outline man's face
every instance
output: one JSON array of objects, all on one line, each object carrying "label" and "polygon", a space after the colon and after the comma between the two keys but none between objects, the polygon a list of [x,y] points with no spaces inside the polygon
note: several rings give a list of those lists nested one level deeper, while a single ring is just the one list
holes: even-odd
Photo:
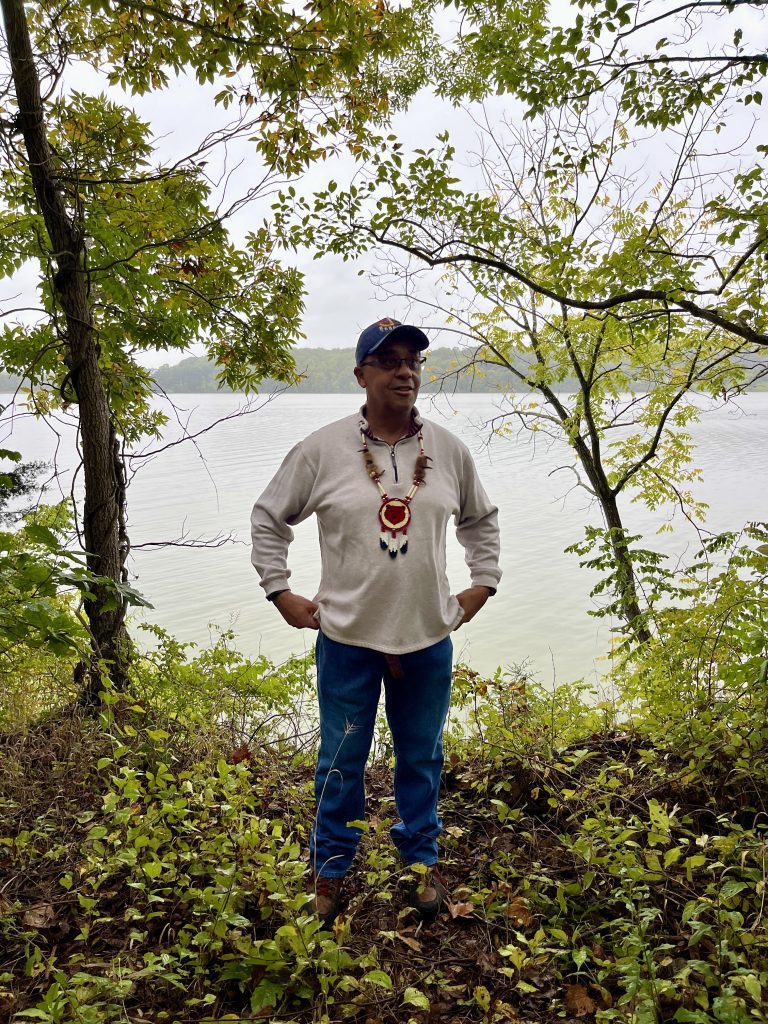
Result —
[{"label": "man's face", "polygon": [[[421,380],[421,368],[418,362],[422,357],[420,350],[408,342],[394,341],[384,343],[372,354],[365,359],[362,366],[356,367],[354,372],[359,383],[366,388],[369,411],[382,412],[409,412],[415,404]],[[386,363],[398,361],[397,365],[390,368]]]}]

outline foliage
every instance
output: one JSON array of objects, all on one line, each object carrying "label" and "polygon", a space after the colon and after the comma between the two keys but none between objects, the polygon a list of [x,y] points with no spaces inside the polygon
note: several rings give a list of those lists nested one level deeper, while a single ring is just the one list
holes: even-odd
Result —
[{"label": "foliage", "polygon": [[306,861],[302,853],[313,814],[312,769],[304,744],[312,666],[293,662],[281,668],[239,659],[226,633],[212,650],[194,653],[159,631],[157,651],[136,664],[133,696],[104,692],[101,722],[60,710],[22,735],[1,736],[0,780],[2,892],[0,1006],[12,1019],[110,1024],[135,1019],[213,1021],[255,1016],[307,1024],[361,1017],[391,1022],[457,1017],[471,1021],[543,1020],[744,1022],[760,1020],[768,981],[768,952],[762,920],[765,892],[768,786],[767,687],[758,633],[766,611],[764,528],[750,527],[742,538],[720,537],[707,554],[732,553],[727,563],[689,574],[690,615],[670,599],[662,610],[664,643],[641,648],[616,676],[626,692],[600,696],[579,683],[548,693],[523,670],[499,671],[488,680],[459,665],[447,741],[441,866],[452,897],[435,925],[416,927],[403,900],[404,875],[388,837],[393,818],[388,752],[369,767],[369,809],[359,857],[349,877],[345,913],[329,933],[303,911]]},{"label": "foliage", "polygon": [[313,656],[296,657],[276,667],[263,655],[247,660],[233,646],[234,634],[223,630],[213,645],[195,653],[194,643],[180,643],[159,627],[145,624],[141,628],[154,637],[157,647],[144,653],[136,664],[132,692],[140,702],[175,720],[197,725],[206,730],[213,721],[234,746],[258,742],[280,743],[287,738],[295,742],[304,730],[311,732],[311,709],[304,706],[314,675]]},{"label": "foliage", "polygon": [[[289,344],[296,336],[296,319],[302,307],[297,273],[262,256],[263,240],[252,234],[244,247],[236,249],[209,202],[210,190],[202,168],[192,163],[183,167],[152,166],[151,128],[130,111],[106,99],[76,93],[51,107],[51,141],[56,151],[61,187],[68,207],[80,209],[79,220],[88,239],[89,279],[94,328],[99,336],[100,363],[117,426],[127,443],[160,426],[157,414],[149,411],[149,375],[135,357],[146,349],[181,349],[203,340],[217,361],[221,376],[237,387],[249,387],[264,374],[291,379]],[[41,274],[41,296],[47,315],[32,327],[29,323],[5,324],[2,335],[2,359],[6,368],[28,381],[39,414],[73,398],[56,318],[56,293],[39,216],[19,163],[5,170],[7,204],[1,229],[6,242],[6,275],[26,260],[37,260]]]},{"label": "foliage", "polygon": [[[171,74],[191,70],[199,81],[221,84],[218,103],[240,105],[244,113],[219,135],[199,140],[199,148],[183,159],[164,160],[150,125],[106,95],[90,95],[71,89],[52,97],[45,110],[58,188],[82,239],[87,239],[89,292],[100,351],[100,364],[120,433],[129,441],[158,422],[148,414],[149,376],[136,357],[147,349],[181,349],[203,341],[224,383],[248,390],[266,375],[283,381],[292,379],[290,345],[298,336],[302,303],[300,274],[276,261],[269,229],[250,232],[240,246],[231,241],[224,223],[244,200],[213,206],[213,182],[206,167],[217,145],[249,137],[265,158],[262,179],[246,197],[249,202],[269,187],[275,168],[295,173],[342,141],[355,141],[370,119],[384,118],[389,107],[403,101],[410,87],[396,62],[407,43],[418,47],[428,24],[418,5],[390,12],[374,3],[309,4],[302,12],[268,3],[146,3],[123,0],[118,4],[37,4],[29,20],[40,57],[40,74],[66,72],[75,59],[91,65],[112,83],[139,94],[164,88]],[[59,387],[71,402],[57,316],[56,269],[35,195],[28,185],[25,154],[9,147],[3,169],[5,204],[0,229],[4,242],[1,275],[10,275],[31,259],[40,267],[40,298],[45,314],[34,327],[27,318],[5,326],[1,350],[5,367],[31,382],[41,413],[54,405]]]},{"label": "foliage", "polygon": [[479,94],[489,86],[518,97],[525,103],[529,117],[541,113],[550,106],[565,103],[584,108],[596,97],[618,95],[624,117],[642,127],[662,128],[680,124],[691,111],[704,104],[714,104],[726,91],[735,94],[735,101],[746,106],[762,104],[761,82],[768,72],[768,58],[753,44],[761,24],[762,0],[704,3],[695,0],[670,6],[661,0],[579,0],[566,9],[545,0],[525,4],[513,1],[502,4],[456,2],[465,17],[451,67],[446,60],[440,78],[442,91],[455,98]]},{"label": "foliage", "polygon": [[52,508],[43,507],[26,516],[22,526],[17,531],[0,533],[0,566],[2,570],[3,592],[0,629],[5,654],[19,643],[34,646],[48,645],[54,653],[60,654],[79,649],[83,640],[82,630],[58,596],[63,590],[78,583],[84,590],[89,579],[83,573],[82,559],[67,552],[63,545],[63,535],[71,523],[66,508],[60,505]]},{"label": "foliage", "polygon": [[18,521],[24,513],[18,507],[18,499],[25,498],[35,492],[37,478],[46,466],[40,462],[22,462],[21,453],[0,447],[0,460],[12,464],[0,470],[0,523],[6,524]]},{"label": "foliage", "polygon": [[72,671],[87,651],[90,639],[84,611],[93,600],[96,587],[101,587],[110,600],[134,606],[148,606],[143,597],[131,587],[92,573],[83,554],[72,550],[73,528],[71,509],[66,501],[50,506],[37,502],[28,508],[18,502],[37,490],[42,464],[22,462],[19,453],[0,448],[0,457],[14,467],[0,474],[0,523],[9,528],[0,530],[0,677],[4,699],[0,703],[0,728],[22,729],[43,711],[76,698],[77,690]]},{"label": "foliage", "polygon": [[[662,159],[665,142],[684,161],[689,143],[693,143],[692,180],[697,181],[702,201],[699,240],[689,249],[663,245],[658,248],[673,259],[677,287],[669,288],[670,279],[658,278],[648,286],[666,294],[672,306],[684,295],[694,304],[680,307],[724,328],[759,345],[767,345],[764,302],[752,303],[752,288],[762,292],[761,262],[767,244],[764,145],[750,140],[753,129],[761,140],[763,85],[768,68],[765,50],[753,45],[765,28],[764,0],[668,3],[663,0],[578,0],[569,6],[542,1],[536,4],[537,18],[529,17],[530,5],[510,0],[502,5],[457,1],[464,18],[454,50],[435,73],[441,91],[455,100],[483,98],[496,92],[521,101],[526,119],[535,119],[566,109],[587,127],[577,146],[564,145],[552,170],[565,174],[580,174],[597,157],[604,142],[593,126],[604,120],[605,111],[615,111],[622,132],[642,148],[653,140],[649,153],[654,164]],[[718,166],[712,179],[701,157],[704,150],[696,123],[704,124]],[[743,273],[742,310],[727,295]],[[624,303],[621,286],[611,289],[620,311]],[[694,268],[700,270],[699,280],[685,279]],[[735,136],[727,133],[730,124],[741,125]],[[666,226],[661,218],[657,225],[664,235]]]},{"label": "foliage", "polygon": [[[125,631],[125,561],[129,547],[122,445],[159,430],[163,417],[151,409],[150,374],[142,367],[140,353],[203,343],[219,368],[219,378],[232,388],[253,389],[266,374],[285,382],[295,379],[289,348],[299,334],[303,304],[300,274],[274,258],[274,238],[267,224],[235,245],[224,224],[234,211],[267,194],[279,175],[293,175],[342,147],[358,148],[370,124],[386,121],[390,107],[405,101],[422,80],[418,69],[405,75],[397,62],[404,53],[420,54],[425,35],[430,36],[426,4],[389,11],[377,2],[310,3],[300,10],[267,2],[236,3],[127,0],[78,4],[41,3],[28,11],[23,0],[2,0],[6,44],[0,172],[5,200],[0,216],[0,278],[11,278],[30,264],[37,273],[38,307],[12,311],[0,331],[2,367],[29,383],[31,405],[39,415],[75,403],[79,413],[85,493],[80,531],[94,587],[85,610],[92,644],[82,693],[93,702],[105,668],[116,687],[127,687],[131,645]],[[187,156],[162,157],[151,129],[133,111],[104,94],[88,95],[75,88],[84,63],[110,84],[137,95],[164,88],[171,73],[193,73],[199,82],[217,86],[216,103],[241,107],[241,115],[195,142]],[[231,197],[226,145],[247,141],[264,162],[243,195]],[[205,170],[213,152],[220,167]]]},{"label": "foliage", "polygon": [[[485,132],[485,155],[478,161],[484,185],[473,190],[461,181],[460,156],[445,136],[436,148],[417,152],[409,163],[396,142],[376,154],[348,191],[333,184],[310,201],[284,194],[275,207],[289,245],[311,244],[350,257],[378,245],[414,256],[411,297],[418,300],[418,260],[441,271],[441,306],[471,346],[468,359],[506,368],[513,386],[540,394],[552,407],[546,411],[522,399],[514,403],[512,416],[546,430],[552,421],[572,442],[578,434],[610,444],[607,469],[613,489],[628,483],[655,502],[676,499],[674,487],[690,457],[684,428],[698,415],[690,394],[726,395],[760,371],[759,351],[737,340],[688,323],[665,302],[663,310],[649,297],[629,311],[599,310],[599,297],[619,288],[642,290],[663,279],[675,279],[675,286],[685,290],[695,277],[692,253],[677,266],[674,255],[700,227],[700,212],[681,198],[674,205],[668,197],[679,181],[656,182],[642,191],[632,206],[624,201],[618,164],[631,143],[615,124],[602,132],[593,166],[582,173],[564,173],[559,161],[567,147],[578,148],[581,128],[552,122],[522,134],[503,124]],[[596,300],[591,311],[580,315],[556,299],[562,292]],[[743,279],[734,306],[763,291]],[[573,401],[549,402],[549,391],[560,392],[572,385]],[[664,189],[661,203],[650,199],[656,189]],[[656,237],[660,218],[664,220],[664,240]],[[543,284],[545,296],[532,286],[533,278]]]},{"label": "foliage", "polygon": [[41,464],[21,462],[21,453],[0,448],[0,459],[11,464],[0,473],[0,525],[9,528],[0,530],[0,676],[4,698],[0,707],[0,728],[20,729],[50,703],[51,681],[55,680],[54,688],[66,690],[73,665],[70,655],[84,645],[84,634],[66,598],[60,596],[64,572],[73,566],[62,554],[62,534],[69,522],[65,507],[27,509],[18,503],[36,489]]},{"label": "foliage", "polygon": [[[695,559],[678,574],[663,573],[664,586],[650,605],[656,624],[656,639],[646,650],[628,651],[619,676],[624,699],[641,709],[644,726],[657,738],[668,733],[672,745],[682,733],[685,744],[713,751],[723,743],[740,764],[740,771],[747,774],[754,770],[752,754],[765,740],[765,730],[756,723],[768,720],[765,683],[768,664],[768,523],[751,523],[739,533],[729,532],[709,537]],[[671,706],[667,695],[673,687],[677,696]],[[679,718],[669,713],[670,706],[681,713]]]},{"label": "foliage", "polygon": [[297,173],[313,160],[327,157],[338,144],[361,144],[372,121],[385,120],[391,107],[396,108],[424,82],[423,58],[432,39],[429,3],[412,3],[390,8],[373,0],[339,0],[333,4],[314,1],[298,8],[258,0],[244,2],[212,0],[161,0],[150,5],[142,0],[120,0],[116,5],[97,0],[64,9],[51,0],[39,5],[36,26],[43,53],[51,41],[45,39],[52,21],[67,40],[72,55],[107,73],[108,81],[140,95],[165,88],[172,74],[192,73],[198,82],[217,86],[216,103],[241,108],[237,134],[252,138],[268,167],[278,166],[283,173]]}]

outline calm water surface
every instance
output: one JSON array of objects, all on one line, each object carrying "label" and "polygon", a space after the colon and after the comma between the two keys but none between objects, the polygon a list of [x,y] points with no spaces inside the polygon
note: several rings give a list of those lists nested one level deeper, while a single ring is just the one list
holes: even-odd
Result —
[{"label": "calm water surface", "polygon": [[[129,491],[129,530],[134,549],[129,566],[136,585],[155,606],[147,615],[181,639],[207,644],[213,625],[234,629],[244,654],[263,653],[276,662],[312,646],[314,635],[289,628],[265,599],[249,560],[248,532],[250,508],[290,447],[313,429],[359,408],[359,395],[288,395],[257,401],[258,410],[220,423],[212,430],[151,456],[147,454],[178,439],[185,430],[194,433],[243,406],[242,395],[174,395],[177,410],[162,442],[146,448],[145,457],[131,460],[133,476]],[[599,512],[583,489],[574,486],[573,459],[565,443],[524,432],[506,438],[492,437],[487,423],[498,414],[499,397],[492,395],[462,395],[422,399],[419,410],[459,435],[473,451],[484,486],[500,508],[503,580],[498,593],[473,622],[453,635],[457,653],[483,673],[501,665],[526,664],[547,685],[581,677],[596,679],[607,669],[611,623],[588,616],[593,576],[562,549],[582,537],[585,524],[600,524]],[[745,395],[738,405],[708,411],[693,429],[698,447],[695,460],[705,477],[694,489],[695,496],[709,504],[707,530],[739,529],[747,520],[768,520],[767,393]],[[25,459],[52,458],[57,443],[60,474],[50,485],[48,501],[71,487],[75,434],[71,420],[56,423],[60,439],[44,424],[17,415],[11,436],[4,420],[0,446],[19,447]],[[677,513],[671,533],[656,534],[669,515],[625,504],[626,525],[677,560],[693,553],[699,545],[695,530]],[[293,589],[311,598],[319,580],[316,526],[313,520],[299,525],[290,555]],[[454,591],[469,585],[461,546],[449,535],[449,576]],[[233,541],[215,549],[153,546],[181,540],[207,540],[231,535]],[[362,464],[348,467],[350,472],[363,472]],[[377,502],[372,490],[372,515]]]}]

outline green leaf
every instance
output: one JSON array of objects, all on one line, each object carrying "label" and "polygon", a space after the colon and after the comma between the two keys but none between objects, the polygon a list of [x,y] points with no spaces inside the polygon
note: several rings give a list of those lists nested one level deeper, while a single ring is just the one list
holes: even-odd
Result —
[{"label": "green leaf", "polygon": [[405,991],[402,1002],[405,1004],[413,1005],[421,1009],[429,1010],[430,1004],[428,998],[419,990],[414,987],[408,986]]},{"label": "green leaf", "polygon": [[285,987],[279,983],[269,978],[264,978],[259,983],[252,993],[250,1003],[250,1008],[255,1011],[262,1010],[268,1007],[278,1007],[285,994]]},{"label": "green leaf", "polygon": [[55,551],[62,547],[60,540],[49,528],[39,524],[29,523],[24,526],[24,533],[31,541],[43,544],[51,550]]},{"label": "green leaf", "polygon": [[693,872],[699,868],[703,867],[707,862],[706,855],[698,854],[687,857],[684,863],[685,864],[688,881],[693,881]]},{"label": "green leaf", "polygon": [[162,729],[146,729],[149,738],[155,742],[158,742],[169,738],[170,734],[166,731]]},{"label": "green leaf", "polygon": [[753,888],[748,882],[732,879],[728,879],[723,884],[720,890],[720,897],[724,900],[729,900],[747,890]]},{"label": "green leaf", "polygon": [[680,860],[683,851],[682,847],[676,846],[667,850],[664,856],[664,869],[669,868]]},{"label": "green leaf", "polygon": [[383,970],[375,969],[366,973],[361,980],[379,986],[388,990],[392,990],[393,984],[391,978]]},{"label": "green leaf", "polygon": [[758,1006],[762,1005],[762,986],[759,980],[755,974],[741,975],[741,981],[749,995],[754,999]]}]

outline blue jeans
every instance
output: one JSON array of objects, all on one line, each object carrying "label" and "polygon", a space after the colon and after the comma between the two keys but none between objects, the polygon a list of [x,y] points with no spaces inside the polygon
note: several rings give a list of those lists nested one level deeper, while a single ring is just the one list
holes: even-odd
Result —
[{"label": "blue jeans", "polygon": [[320,875],[339,878],[345,875],[351,865],[362,831],[346,823],[365,818],[364,770],[371,746],[382,681],[385,689],[385,708],[395,754],[394,793],[399,820],[391,829],[391,836],[405,864],[437,862],[437,839],[442,827],[437,805],[443,759],[442,734],[449,706],[452,670],[452,643],[449,637],[422,650],[399,656],[404,678],[396,679],[389,673],[385,656],[379,652],[334,641],[319,632],[316,648],[320,726],[320,747],[315,778],[317,813],[310,841],[311,866]]}]

